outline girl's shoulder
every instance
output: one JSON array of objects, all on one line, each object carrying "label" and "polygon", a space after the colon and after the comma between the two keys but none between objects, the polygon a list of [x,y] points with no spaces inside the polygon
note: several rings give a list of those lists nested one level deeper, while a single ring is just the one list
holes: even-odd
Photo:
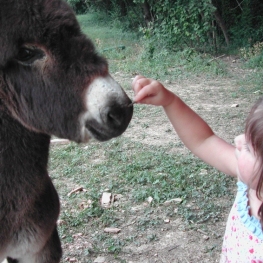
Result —
[{"label": "girl's shoulder", "polygon": [[237,184],[238,189],[236,199],[235,201],[236,209],[238,213],[239,217],[242,222],[246,227],[248,229],[255,235],[262,240],[263,240],[263,233],[262,228],[257,211],[258,211],[260,204],[261,206],[261,202],[257,197],[255,192],[253,189],[249,189],[247,185],[240,181],[238,181]]}]

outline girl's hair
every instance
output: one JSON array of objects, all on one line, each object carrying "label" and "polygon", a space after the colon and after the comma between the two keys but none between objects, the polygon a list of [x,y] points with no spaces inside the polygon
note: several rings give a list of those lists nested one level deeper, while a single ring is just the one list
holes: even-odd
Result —
[{"label": "girl's hair", "polygon": [[260,164],[257,173],[258,182],[256,190],[257,196],[262,202],[262,203],[258,211],[258,215],[259,215],[262,227],[263,229],[263,196],[261,195],[263,187],[263,98],[262,96],[255,104],[252,108],[246,120],[245,133],[246,137],[251,144],[255,152],[257,159],[257,160]]}]

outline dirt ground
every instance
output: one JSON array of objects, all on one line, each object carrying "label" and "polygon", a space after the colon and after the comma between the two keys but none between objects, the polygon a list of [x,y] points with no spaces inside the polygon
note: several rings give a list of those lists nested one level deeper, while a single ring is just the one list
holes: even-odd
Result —
[{"label": "dirt ground", "polygon": [[[242,79],[252,72],[247,69],[242,69],[240,61],[232,57],[224,57],[223,60],[228,65],[229,75],[225,77],[212,78],[194,77],[193,79],[181,80],[175,83],[168,80],[163,82],[165,86],[177,94],[189,105],[204,118],[216,133],[221,137],[232,143],[235,136],[243,132],[245,118],[251,106],[258,97],[258,92],[247,92],[242,95]],[[227,217],[230,208],[227,208],[223,217],[225,219],[214,224],[208,220],[205,231],[198,228],[198,225],[193,229],[188,228],[180,217],[170,221],[164,221],[158,230],[158,240],[151,242],[145,242],[140,245],[131,245],[123,248],[121,253],[116,257],[107,254],[99,256],[88,255],[86,260],[82,259],[66,257],[65,262],[90,262],[91,257],[93,262],[110,263],[118,262],[137,263],[170,263],[219,262],[221,246]],[[166,132],[173,129],[164,114],[152,117],[148,115],[137,115],[135,114],[129,128],[123,135],[135,141],[139,141],[146,144],[161,145],[172,143],[175,144],[174,151],[186,154],[187,150],[182,144],[174,132]],[[134,211],[134,217],[130,219],[122,229],[118,236],[130,236],[134,231],[133,221],[139,216],[143,208],[143,203],[142,206],[129,208]],[[65,252],[81,249],[90,246],[86,238],[80,236],[75,238],[75,242],[71,244],[62,243]],[[113,75],[119,83],[131,83],[133,76],[117,72]],[[149,229],[145,235],[150,234],[151,230]],[[128,94],[132,97],[132,91]],[[143,129],[146,125],[148,129]]]}]

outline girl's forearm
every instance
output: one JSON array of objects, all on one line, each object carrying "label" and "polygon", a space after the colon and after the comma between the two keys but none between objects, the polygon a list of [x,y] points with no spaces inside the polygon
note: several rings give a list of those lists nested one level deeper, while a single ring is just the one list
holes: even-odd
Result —
[{"label": "girl's forearm", "polygon": [[227,174],[236,176],[236,167],[235,148],[222,139],[215,135],[213,131],[204,120],[181,100],[180,98],[170,91],[164,88],[162,84],[155,80],[149,79],[142,76],[137,76],[133,82],[133,87],[135,94],[135,101],[139,103],[149,104],[163,107],[169,119],[180,138],[187,147],[198,157],[207,163]]},{"label": "girl's forearm", "polygon": [[196,113],[182,101],[179,97],[172,93],[173,98],[172,102],[168,105],[164,107],[165,112],[173,126],[180,138],[186,146],[188,148],[195,154],[198,155],[198,148],[203,142],[214,134],[212,130],[204,120]]},{"label": "girl's forearm", "polygon": [[190,150],[198,157],[207,163],[221,171],[229,175],[236,176],[236,166],[235,147],[229,144],[225,141],[214,134],[212,130],[204,120],[189,107],[178,97],[172,93],[173,98],[169,104],[163,107],[169,119],[180,138],[189,150]]}]

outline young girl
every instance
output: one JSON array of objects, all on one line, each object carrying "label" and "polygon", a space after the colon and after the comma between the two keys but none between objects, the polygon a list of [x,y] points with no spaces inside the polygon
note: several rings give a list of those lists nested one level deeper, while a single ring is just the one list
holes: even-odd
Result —
[{"label": "young girl", "polygon": [[246,120],[245,134],[240,135],[235,138],[235,147],[231,145],[216,135],[203,119],[187,106],[180,98],[170,91],[163,87],[163,85],[156,80],[148,79],[142,76],[137,76],[134,80],[132,84],[135,96],[133,102],[162,106],[177,133],[183,142],[193,153],[204,161],[226,174],[237,177],[237,185],[238,189],[236,199],[229,215],[224,238],[220,262],[243,263],[263,263],[263,233],[262,229],[263,215],[263,100],[261,99],[255,104]]}]

